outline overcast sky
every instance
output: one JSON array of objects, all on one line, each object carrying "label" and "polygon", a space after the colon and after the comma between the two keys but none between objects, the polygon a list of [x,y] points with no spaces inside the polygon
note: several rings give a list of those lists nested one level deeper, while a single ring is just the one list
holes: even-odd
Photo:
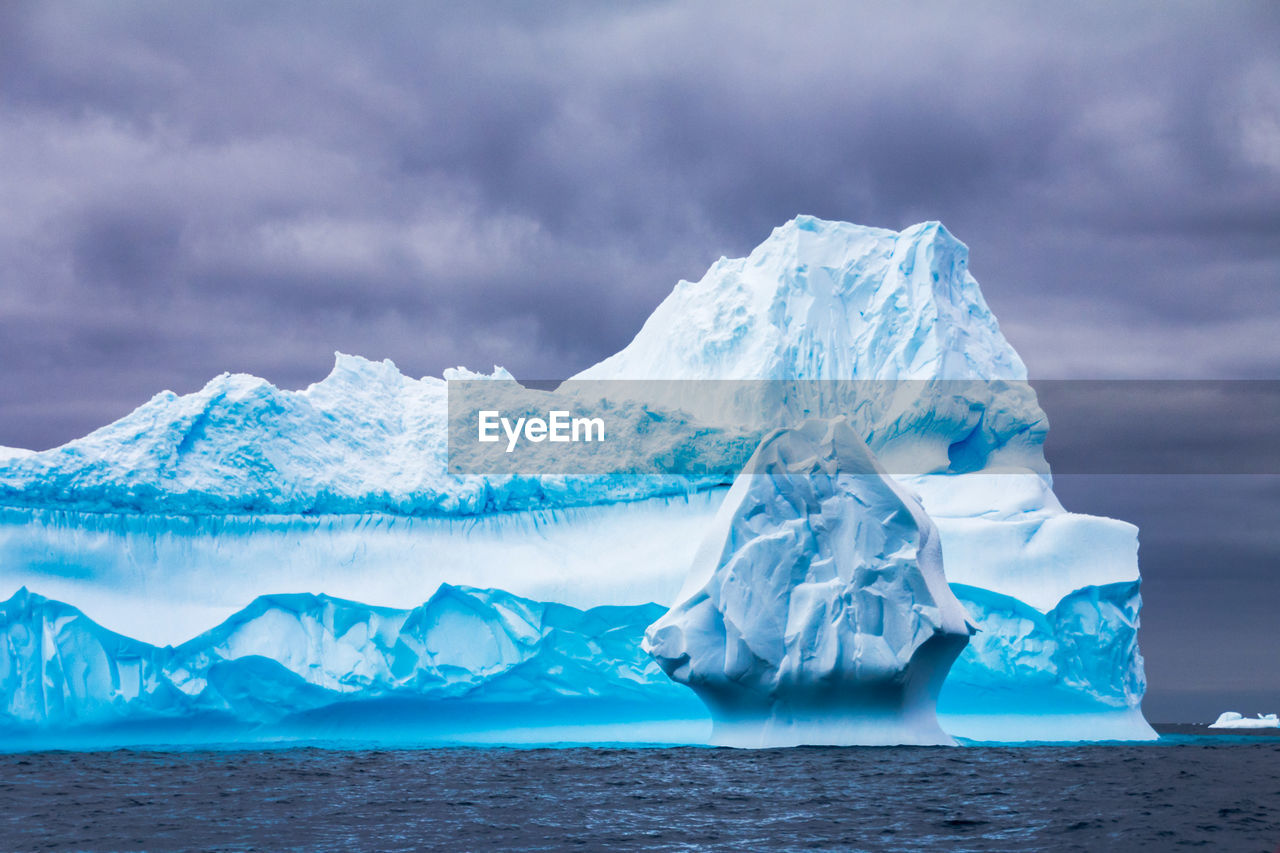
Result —
[{"label": "overcast sky", "polygon": [[[1280,377],[1280,3],[1045,4],[443,3],[438,4],[0,3],[0,445],[50,448],[124,414],[159,390],[192,391],[223,370],[257,373],[284,387],[301,387],[327,374],[334,349],[394,361],[411,376],[501,363],[523,378],[566,376],[623,347],[678,278],[696,279],[719,255],[741,256],[797,212],[894,228],[938,218],[971,247],[971,269],[1033,377]],[[1229,517],[1222,503],[1196,509],[1244,532],[1276,523],[1275,488],[1268,503]],[[1253,593],[1265,592],[1278,548],[1273,534],[1238,567]],[[1280,691],[1273,617],[1251,629],[1272,642],[1266,678]],[[1151,634],[1169,673],[1182,632]]]}]

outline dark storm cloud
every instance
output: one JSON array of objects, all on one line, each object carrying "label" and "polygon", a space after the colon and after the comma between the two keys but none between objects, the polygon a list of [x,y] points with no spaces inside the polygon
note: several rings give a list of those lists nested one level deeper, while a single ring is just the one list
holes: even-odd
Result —
[{"label": "dark storm cloud", "polygon": [[1239,475],[1280,475],[1280,380],[1040,380],[1033,383],[1040,406],[1049,414],[1051,429],[1045,446],[1047,459],[1057,474],[1137,475],[1158,474]]},{"label": "dark storm cloud", "polygon": [[1275,643],[1276,556],[1280,551],[1280,527],[1275,523],[1280,500],[1280,476],[1180,476],[1163,474],[1142,476],[1055,475],[1055,491],[1067,509],[1121,517],[1139,526],[1143,605],[1140,636],[1149,686],[1144,708],[1149,720],[1204,722],[1231,708],[1253,712],[1280,706],[1280,660]]},{"label": "dark storm cloud", "polygon": [[[240,4],[88,4],[11,4],[0,22],[0,141],[7,212],[0,221],[5,316],[46,342],[5,362],[3,442],[41,446],[67,439],[139,402],[135,387],[95,360],[105,353],[80,316],[113,317],[137,346],[112,358],[163,363],[163,384],[187,391],[221,368],[250,370],[291,386],[322,376],[332,348],[391,358],[418,375],[456,363],[504,363],[521,375],[566,375],[621,347],[678,277],[697,277],[719,254],[742,254],[797,211],[894,227],[938,217],[974,248],[973,269],[1036,375],[1273,375],[1280,347],[1264,329],[1279,307],[1280,71],[1272,49],[1277,14],[1267,5],[1038,8],[868,5],[842,9],[704,4],[392,6]],[[18,403],[56,397],[88,371],[116,402],[98,415],[32,430]]]}]

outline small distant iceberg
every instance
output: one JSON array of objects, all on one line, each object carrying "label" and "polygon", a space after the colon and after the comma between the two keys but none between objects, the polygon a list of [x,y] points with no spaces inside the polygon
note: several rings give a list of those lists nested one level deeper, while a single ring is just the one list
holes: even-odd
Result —
[{"label": "small distant iceberg", "polygon": [[1280,717],[1276,714],[1260,714],[1252,718],[1247,718],[1238,712],[1229,711],[1221,714],[1214,723],[1210,724],[1209,728],[1224,729],[1254,729],[1275,728],[1280,729]]}]

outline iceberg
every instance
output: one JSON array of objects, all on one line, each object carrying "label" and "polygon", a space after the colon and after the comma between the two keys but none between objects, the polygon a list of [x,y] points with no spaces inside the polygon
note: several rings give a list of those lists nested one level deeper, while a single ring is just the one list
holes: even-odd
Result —
[{"label": "iceberg", "polygon": [[[1048,425],[1017,354],[1004,338],[968,267],[968,249],[936,222],[896,232],[801,216],[779,228],[746,258],[718,260],[699,282],[679,282],[625,349],[574,377],[572,382],[661,380],[656,399],[608,401],[635,466],[618,475],[528,471],[462,472],[451,468],[449,392],[467,382],[520,388],[501,367],[483,375],[456,367],[439,378],[407,378],[391,363],[338,354],[329,376],[301,391],[280,389],[257,377],[224,374],[193,394],[162,393],[114,423],[51,451],[0,453],[0,586],[36,590],[67,609],[40,630],[75,649],[64,659],[97,679],[88,693],[5,677],[5,701],[11,707],[66,706],[82,719],[109,720],[122,708],[164,709],[169,719],[264,720],[322,712],[334,696],[377,694],[380,701],[403,700],[403,672],[448,692],[428,654],[449,632],[401,636],[397,621],[446,589],[481,589],[609,618],[630,619],[636,606],[658,611],[629,635],[638,656],[641,628],[679,601],[687,575],[731,491],[732,477],[663,467],[700,452],[745,459],[763,435],[816,417],[842,416],[882,470],[920,502],[940,545],[945,578],[976,629],[937,696],[938,722],[949,736],[1008,739],[1154,738],[1141,715],[1142,661],[1136,642],[1140,602],[1136,528],[1124,522],[1070,513],[1057,502],[1042,448]],[[529,677],[484,676],[484,688],[537,695],[555,667],[530,666]],[[369,642],[303,642],[353,618]],[[600,672],[574,664],[564,677],[584,697]],[[416,663],[392,665],[383,647],[394,636]],[[219,631],[226,637],[192,657],[191,637]],[[649,679],[642,690],[675,690],[697,704],[686,687]],[[169,647],[188,656],[188,670],[160,652]],[[49,732],[71,718],[59,712],[48,719]],[[287,598],[310,590],[323,599]]]},{"label": "iceberg", "polygon": [[156,713],[181,713],[193,710],[187,696],[172,686],[164,676],[165,653],[159,648],[104,629],[74,607],[30,593],[24,587],[0,606],[0,631],[4,654],[0,658],[0,687],[3,691],[3,723],[7,725],[48,721],[72,725],[101,724],[128,718],[145,705]]},{"label": "iceberg", "polygon": [[[91,608],[105,626],[160,645],[183,641],[193,626],[212,627],[264,591],[312,589],[381,606],[413,607],[444,583],[503,589],[518,595],[581,607],[671,600],[720,498],[722,481],[668,476],[600,476],[458,475],[448,471],[448,383],[486,380],[520,389],[500,367],[487,376],[453,368],[444,379],[404,377],[392,364],[338,354],[330,375],[302,391],[282,390],[257,377],[226,374],[191,395],[160,394],[120,420],[59,448],[0,461],[0,581]],[[671,444],[637,441],[637,455],[662,455]],[[725,443],[747,455],[755,442],[730,434]],[[666,434],[680,437],[683,421],[673,417]],[[651,421],[652,412],[632,410],[624,418]]]},{"label": "iceberg", "polygon": [[1210,724],[1208,728],[1223,729],[1255,729],[1280,728],[1280,717],[1276,714],[1259,714],[1253,718],[1247,718],[1237,712],[1228,711],[1221,714],[1214,723]]},{"label": "iceberg", "polygon": [[6,703],[0,711],[0,744],[47,741],[52,736],[92,737],[175,722],[188,724],[188,737],[245,737],[332,732],[344,720],[355,721],[351,734],[370,740],[384,734],[392,710],[398,736],[451,739],[459,736],[460,721],[475,717],[510,728],[543,728],[566,719],[604,723],[630,719],[699,726],[704,716],[694,699],[671,681],[639,649],[643,628],[663,611],[657,604],[582,610],[555,603],[538,602],[497,591],[444,585],[425,603],[411,609],[380,608],[325,595],[291,594],[261,596],[218,626],[179,645],[160,647],[107,631],[76,608],[22,589],[0,605],[0,683]]},{"label": "iceberg", "polygon": [[946,584],[936,530],[912,494],[888,477],[845,418],[777,430],[764,440],[728,494],[694,563],[678,602],[646,631],[645,648],[674,680],[692,687],[711,710],[716,743],[740,746],[789,746],[801,744],[933,744],[953,742],[938,725],[934,706],[944,677],[970,636],[963,608]]},{"label": "iceberg", "polygon": [[948,730],[974,740],[1005,741],[1011,728],[1019,734],[1018,740],[1049,741],[1074,740],[1148,740],[1149,727],[1138,709],[1146,687],[1142,669],[1131,664],[1137,654],[1137,635],[1140,600],[1136,581],[1085,587],[1064,596],[1047,614],[1014,597],[962,584],[951,585],[973,624],[979,627],[942,688],[938,710]]},{"label": "iceberg", "polygon": [[[935,221],[896,232],[801,216],[780,227],[746,258],[718,260],[699,282],[680,282],[627,347],[574,378],[702,380],[670,383],[670,403],[712,420],[783,424],[807,417],[816,404],[783,380],[808,380],[818,393],[849,388],[859,398],[816,401],[821,411],[849,409],[869,446],[886,469],[916,492],[939,532],[947,581],[968,591],[966,608],[980,632],[956,663],[966,680],[948,679],[938,702],[942,726],[951,734],[973,739],[1036,740],[1155,739],[1139,708],[1146,681],[1136,639],[1140,602],[1136,527],[1125,522],[1067,512],[1056,498],[1042,446],[1049,428],[1019,356],[1004,337],[968,267],[968,248]],[[1059,656],[1036,656],[1032,624],[1082,600],[1099,601],[1093,615],[1059,623]],[[1059,665],[1067,647],[1096,656],[1066,675]],[[1007,666],[1012,649],[1037,679],[1010,679]],[[1109,626],[1102,642],[1069,636],[1094,624]],[[908,388],[906,406],[894,399]]]}]

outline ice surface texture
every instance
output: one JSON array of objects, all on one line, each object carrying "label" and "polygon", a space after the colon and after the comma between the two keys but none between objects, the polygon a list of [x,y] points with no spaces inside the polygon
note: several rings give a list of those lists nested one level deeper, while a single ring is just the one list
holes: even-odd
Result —
[{"label": "ice surface texture", "polygon": [[[506,725],[525,723],[542,708],[568,704],[570,714],[581,714],[592,702],[643,708],[649,718],[690,715],[692,701],[639,650],[642,628],[663,612],[657,605],[582,610],[554,603],[536,602],[502,592],[445,585],[425,603],[412,609],[381,608],[323,595],[297,594],[263,596],[213,629],[175,647],[158,647],[106,630],[74,607],[22,590],[0,606],[0,686],[5,704],[0,710],[0,735],[179,719],[240,725],[274,723],[309,712],[315,720],[327,709],[390,699],[416,702],[419,716],[463,706],[473,713],[506,709]],[[370,719],[367,737],[377,734]]]},{"label": "ice surface texture", "polygon": [[712,711],[717,742],[743,746],[781,746],[801,744],[950,743],[936,721],[935,704],[944,676],[970,636],[963,609],[946,584],[936,530],[913,495],[886,475],[845,418],[781,429],[766,438],[732,488],[695,560],[685,589],[674,607],[646,631],[645,648],[672,678],[693,688]]},{"label": "ice surface texture", "polygon": [[[1145,681],[1136,641],[1139,605],[1136,527],[1124,522],[1066,512],[1054,495],[1042,447],[1049,426],[1026,379],[1026,367],[1001,332],[968,268],[968,249],[936,222],[893,232],[801,216],[779,228],[746,258],[716,262],[699,283],[681,282],[625,349],[579,375],[585,379],[649,378],[865,380],[875,398],[848,401],[852,421],[884,467],[910,485],[939,529],[947,581],[969,587],[970,616],[981,631],[956,664],[974,688],[943,692],[943,727],[957,735],[1011,739],[1155,738],[1138,711]],[[808,399],[759,399],[746,383],[726,383],[728,397],[711,398],[697,385],[685,399],[675,382],[670,402],[700,416],[795,422],[815,405]],[[1098,639],[1072,640],[1067,622],[1053,629],[1058,657],[1035,655],[1045,633],[1030,634],[1026,620],[1008,618],[1009,599],[1042,617],[1097,597],[1097,624],[1118,626]],[[1009,679],[1007,650],[1015,650],[1037,679]],[[1060,667],[1068,646],[1093,658],[1065,673]],[[896,380],[911,401],[903,406],[893,398]],[[923,458],[934,460],[921,475],[907,475]],[[759,394],[774,393],[786,383],[760,383]],[[1080,619],[1079,630],[1088,630],[1095,620]],[[818,401],[817,409],[831,411],[831,401]]]},{"label": "ice surface texture", "polygon": [[968,249],[935,221],[897,232],[801,216],[778,228],[746,258],[720,260],[696,283],[682,281],[648,319],[630,346],[581,373],[576,378],[740,379],[1023,379],[1026,367],[1001,334],[968,267]]},{"label": "ice surface texture", "polygon": [[[262,378],[224,373],[193,394],[161,393],[125,417],[78,440],[42,453],[0,452],[0,505],[95,512],[208,515],[319,515],[375,513],[411,517],[470,516],[531,509],[552,509],[684,494],[721,483],[657,476],[462,476],[448,473],[448,381],[494,380],[526,399],[549,396],[522,388],[500,367],[487,377],[455,367],[442,378],[406,378],[389,360],[379,363],[339,353],[328,377],[302,391],[281,390]],[[652,413],[634,405],[610,410],[611,431],[629,438],[633,457],[660,457],[693,433],[676,412],[664,421],[664,433],[634,427],[637,421],[653,424]],[[741,431],[729,431],[721,445],[716,432],[694,448],[713,457],[750,454]],[[608,451],[621,458],[625,450],[614,441]]]}]

